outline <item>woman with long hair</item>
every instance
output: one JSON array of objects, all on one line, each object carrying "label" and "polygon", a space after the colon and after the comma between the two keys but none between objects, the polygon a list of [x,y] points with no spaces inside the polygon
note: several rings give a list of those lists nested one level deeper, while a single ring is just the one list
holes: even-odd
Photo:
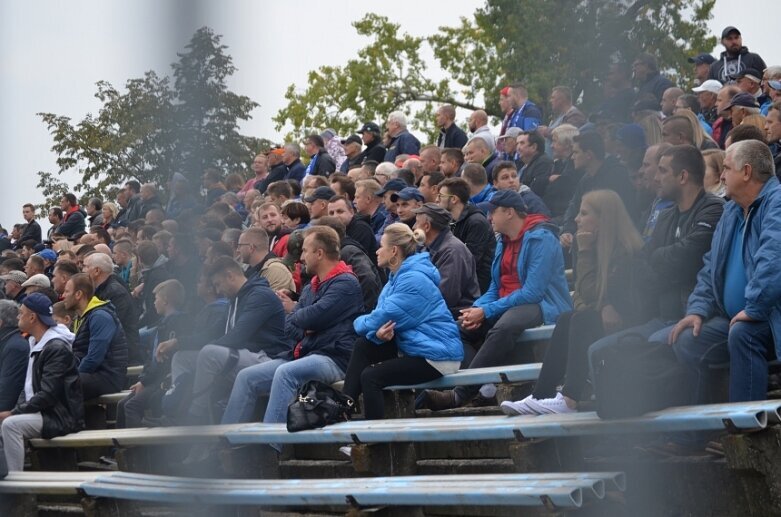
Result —
[{"label": "woman with long hair", "polygon": [[[530,414],[567,413],[577,411],[577,404],[587,380],[588,370],[587,349],[595,340],[642,321],[642,310],[633,289],[636,258],[643,245],[642,238],[634,226],[619,196],[612,190],[596,190],[584,195],[577,219],[577,277],[573,299],[576,310],[559,316],[543,363],[543,367],[532,395],[521,401],[502,403],[502,410],[508,414]],[[565,377],[566,381],[560,393],[555,390]]]},{"label": "woman with long hair", "polygon": [[693,130],[694,142],[694,146],[701,150],[710,149],[716,149],[719,147],[716,143],[705,131],[696,115],[690,109],[680,109],[675,112],[675,115],[687,118]]},{"label": "woman with long hair", "polygon": [[725,153],[722,149],[709,149],[702,152],[703,157],[706,165],[705,173],[703,181],[703,186],[706,191],[721,197],[725,197],[725,187],[721,179],[724,165],[723,165]]}]

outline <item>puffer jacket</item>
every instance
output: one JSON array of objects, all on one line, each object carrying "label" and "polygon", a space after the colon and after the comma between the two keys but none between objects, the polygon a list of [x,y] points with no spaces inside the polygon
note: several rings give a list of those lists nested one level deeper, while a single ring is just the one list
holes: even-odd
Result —
[{"label": "puffer jacket", "polygon": [[397,272],[390,274],[388,282],[380,295],[377,307],[369,314],[356,319],[354,325],[356,332],[370,341],[377,344],[383,343],[376,335],[376,331],[389,321],[395,322],[395,341],[399,351],[406,356],[423,358],[435,361],[459,361],[463,359],[463,348],[458,327],[445,302],[439,289],[440,276],[438,271],[431,261],[428,252],[422,252],[406,258]]},{"label": "puffer jacket", "polygon": [[84,313],[74,321],[75,338],[73,342],[73,352],[79,363],[78,369],[80,373],[89,373],[102,375],[115,384],[119,390],[125,379],[128,362],[128,350],[126,338],[121,323],[112,304],[94,297],[90,301]]}]

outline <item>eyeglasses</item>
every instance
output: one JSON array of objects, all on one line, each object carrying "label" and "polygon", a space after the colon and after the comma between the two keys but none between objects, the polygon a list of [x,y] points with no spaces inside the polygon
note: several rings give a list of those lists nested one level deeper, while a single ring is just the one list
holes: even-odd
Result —
[{"label": "eyeglasses", "polygon": [[439,200],[452,197],[455,197],[455,195],[447,195],[439,193],[438,195],[437,193],[437,199]]}]

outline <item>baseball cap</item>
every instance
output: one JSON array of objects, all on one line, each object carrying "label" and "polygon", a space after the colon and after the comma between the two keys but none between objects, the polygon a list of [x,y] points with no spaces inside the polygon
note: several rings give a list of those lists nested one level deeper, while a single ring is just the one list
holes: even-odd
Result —
[{"label": "baseball cap", "polygon": [[443,228],[448,226],[452,219],[451,214],[439,205],[435,203],[425,203],[425,204],[413,210],[413,213],[418,214],[423,214],[429,217],[434,225]]},{"label": "baseball cap", "polygon": [[646,145],[645,134],[643,128],[637,124],[626,124],[619,128],[616,133],[616,140],[622,143],[630,149],[645,149]]},{"label": "baseball cap", "polygon": [[374,193],[377,196],[382,196],[388,192],[398,192],[402,190],[407,187],[407,183],[400,179],[395,178],[386,182],[382,189]]},{"label": "baseball cap", "polygon": [[53,313],[52,302],[48,297],[41,293],[31,293],[25,297],[22,304],[37,315],[40,321],[45,325],[50,327],[58,325],[52,317]]},{"label": "baseball cap", "polygon": [[753,68],[746,68],[737,73],[730,76],[733,80],[735,80],[746,77],[752,80],[757,83],[760,83],[763,74],[757,70]]},{"label": "baseball cap", "polygon": [[736,27],[732,26],[728,26],[722,31],[721,38],[722,39],[726,38],[728,35],[734,32],[738,34],[739,35],[741,35],[741,33]]},{"label": "baseball cap", "polygon": [[365,122],[362,126],[362,127],[356,132],[360,134],[366,132],[379,133],[381,132],[380,128],[376,123],[372,122]]},{"label": "baseball cap", "polygon": [[693,63],[697,65],[706,64],[710,65],[716,60],[711,54],[707,53],[701,53],[696,56],[688,58],[688,62]]},{"label": "baseball cap", "polygon": [[514,139],[516,138],[520,135],[522,131],[520,128],[516,127],[511,127],[506,130],[505,134],[500,136],[495,139],[498,140],[504,139],[508,138],[512,138]]},{"label": "baseball cap", "polygon": [[15,270],[11,270],[7,274],[0,276],[0,279],[7,281],[11,281],[21,285],[23,283],[27,280],[27,275],[23,271]]},{"label": "baseball cap", "polygon": [[700,85],[691,89],[694,93],[706,92],[710,92],[716,94],[720,91],[723,86],[721,82],[716,80],[710,79],[705,81]]},{"label": "baseball cap", "polygon": [[420,191],[415,187],[407,187],[391,195],[391,201],[396,202],[400,200],[408,201],[411,200],[424,201],[424,197]]},{"label": "baseball cap", "polygon": [[498,207],[512,208],[521,213],[526,213],[527,209],[526,205],[519,193],[509,190],[502,190],[496,192],[488,202],[488,208],[489,212],[493,212]]},{"label": "baseball cap", "polygon": [[341,140],[341,145],[346,145],[352,143],[362,144],[362,142],[361,138],[357,135],[350,135],[345,139]]},{"label": "baseball cap", "polygon": [[325,186],[321,186],[316,188],[312,195],[305,198],[304,197],[304,201],[310,203],[316,200],[329,200],[337,194],[329,187]]},{"label": "baseball cap", "polygon": [[743,92],[735,95],[731,100],[728,106],[725,107],[725,110],[732,108],[733,106],[746,107],[758,107],[757,101],[754,96],[748,93]]},{"label": "baseball cap", "polygon": [[43,259],[51,262],[55,262],[57,259],[57,254],[51,249],[47,248],[35,254],[39,256]]},{"label": "baseball cap", "polygon": [[51,287],[51,283],[49,279],[46,275],[42,274],[36,274],[25,280],[21,285],[21,287],[25,287],[34,286],[36,287],[47,288]]},{"label": "baseball cap", "polygon": [[770,88],[777,91],[781,91],[781,81],[777,80],[769,80],[767,83]]}]

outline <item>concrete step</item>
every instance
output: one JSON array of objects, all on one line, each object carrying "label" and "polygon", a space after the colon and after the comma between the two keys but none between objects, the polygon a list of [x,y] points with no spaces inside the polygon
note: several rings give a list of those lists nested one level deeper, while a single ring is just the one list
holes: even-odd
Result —
[{"label": "concrete step", "polygon": [[515,473],[514,462],[510,459],[435,459],[433,460],[418,460],[417,465],[418,475],[439,475],[462,474]]},{"label": "concrete step", "polygon": [[344,460],[286,460],[280,462],[280,474],[283,479],[305,479],[359,477],[353,468],[351,462],[343,455]]}]

